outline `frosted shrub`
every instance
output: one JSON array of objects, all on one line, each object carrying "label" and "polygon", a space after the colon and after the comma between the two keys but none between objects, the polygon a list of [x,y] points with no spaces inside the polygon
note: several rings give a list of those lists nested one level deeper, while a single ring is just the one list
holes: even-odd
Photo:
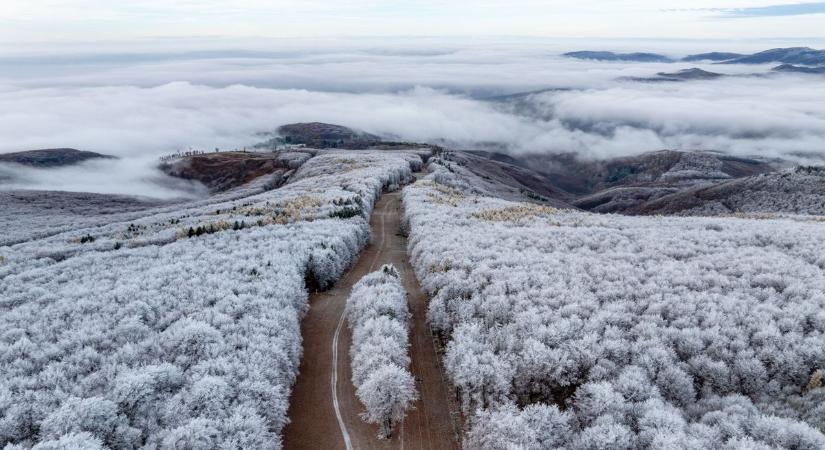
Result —
[{"label": "frosted shrub", "polygon": [[385,265],[380,270],[364,276],[354,287],[347,302],[346,311],[349,326],[352,331],[352,345],[350,351],[352,362],[352,379],[356,389],[356,395],[366,408],[362,416],[367,422],[381,425],[380,437],[389,438],[394,424],[401,421],[417,397],[414,379],[408,368],[410,363],[408,352],[409,344],[408,318],[409,314],[406,295],[397,269],[391,265]]},{"label": "frosted shrub", "polygon": [[[819,223],[794,219],[686,218],[608,216],[530,206],[481,195],[465,188],[461,170],[450,171],[436,163],[432,177],[405,188],[403,196],[410,236],[409,253],[423,287],[431,296],[427,319],[447,345],[443,363],[469,421],[467,448],[804,448],[825,448],[825,391],[820,380],[825,361],[825,274],[820,266],[825,230]],[[569,416],[569,437],[560,444],[547,441],[549,434],[522,430],[557,429],[555,415],[542,424],[527,412],[536,406],[562,408]],[[448,179],[450,188],[432,181]]]},{"label": "frosted shrub", "polygon": [[[165,448],[195,449],[232,448],[279,449],[292,387],[301,357],[300,321],[307,308],[306,279],[314,280],[319,287],[327,287],[342,274],[369,240],[368,216],[383,188],[409,180],[412,154],[381,152],[346,152],[347,157],[358,163],[351,171],[337,172],[341,152],[325,152],[305,162],[286,186],[265,192],[253,186],[190,204],[159,207],[140,212],[81,220],[73,229],[0,249],[5,261],[0,267],[0,448],[18,449]],[[213,227],[213,231],[190,237],[177,231],[204,224],[243,222],[245,227]],[[333,217],[330,213],[347,204],[359,204],[365,214],[346,218]],[[81,244],[84,235],[95,238]]]},{"label": "frosted shrub", "polygon": [[480,410],[475,418],[475,426],[470,430],[465,438],[465,447],[480,450],[507,450],[515,448],[526,449],[565,449],[571,438],[571,424],[573,417],[570,413],[562,412],[554,405],[547,405],[539,404],[530,406],[521,411],[513,404],[505,404],[496,409]]},{"label": "frosted shrub", "polygon": [[70,433],[60,437],[59,439],[46,441],[40,443],[31,448],[34,450],[102,450],[107,449],[103,445],[100,440],[93,436],[92,434],[83,432],[84,433]]},{"label": "frosted shrub", "polygon": [[140,431],[129,426],[126,416],[118,412],[117,406],[114,402],[98,397],[83,399],[69,399],[58,409],[45,418],[41,425],[41,435],[46,439],[58,439],[62,436],[71,433],[89,432],[102,438],[105,444],[111,448],[126,449],[137,448],[139,445]]}]

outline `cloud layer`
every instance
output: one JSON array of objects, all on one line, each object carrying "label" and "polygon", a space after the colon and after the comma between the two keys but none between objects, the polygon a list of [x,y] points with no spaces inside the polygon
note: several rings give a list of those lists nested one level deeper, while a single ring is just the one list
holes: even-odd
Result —
[{"label": "cloud layer", "polygon": [[[120,156],[143,168],[160,155],[188,148],[237,148],[257,143],[256,134],[289,122],[316,121],[338,123],[396,139],[447,143],[464,149],[493,145],[515,152],[577,152],[587,157],[609,157],[662,149],[710,149],[741,154],[772,156],[825,153],[825,77],[784,75],[765,77],[738,76],[766,70],[770,67],[701,66],[737,76],[716,80],[666,84],[617,81],[618,77],[641,76],[680,69],[682,65],[605,63],[562,59],[555,52],[517,46],[451,48],[436,45],[388,50],[378,48],[278,55],[270,54],[231,58],[224,55],[196,55],[190,58],[156,58],[149,56],[118,61],[110,56],[83,55],[84,61],[22,63],[22,72],[0,79],[0,152],[53,147],[72,147]],[[557,90],[492,100],[487,97],[549,88]],[[684,48],[668,54],[685,54]]]},{"label": "cloud layer", "polygon": [[208,196],[208,189],[196,182],[174,178],[163,173],[155,167],[156,160],[140,158],[90,160],[77,165],[59,168],[43,169],[10,164],[0,164],[0,190],[33,190],[79,192],[91,192],[105,194],[115,194],[166,200],[199,198]]}]

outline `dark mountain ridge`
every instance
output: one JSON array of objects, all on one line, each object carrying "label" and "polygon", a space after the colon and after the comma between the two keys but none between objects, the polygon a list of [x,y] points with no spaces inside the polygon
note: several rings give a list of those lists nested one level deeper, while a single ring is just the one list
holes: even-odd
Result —
[{"label": "dark mountain ridge", "polygon": [[656,82],[680,82],[698,80],[712,80],[728,76],[727,75],[703,70],[698,68],[690,68],[672,72],[659,72],[655,77],[624,77],[619,79],[626,81],[645,82],[649,83]]},{"label": "dark mountain ridge", "polygon": [[794,47],[792,48],[780,48],[768,50],[750,55],[725,61],[719,62],[721,64],[759,64],[776,63],[806,65],[812,66],[825,64],[825,50],[819,50],[806,47]]},{"label": "dark mountain ridge", "polygon": [[825,66],[812,67],[800,66],[789,64],[783,64],[774,68],[771,70],[775,72],[786,73],[792,73],[813,74],[818,75],[825,74]]},{"label": "dark mountain ridge", "polygon": [[743,54],[727,52],[713,52],[690,55],[680,59],[668,57],[669,56],[653,53],[617,53],[609,51],[580,51],[564,53],[563,56],[579,59],[610,61],[641,62],[659,62],[663,63],[682,62],[694,62],[709,61],[719,64],[767,64],[774,63],[813,66],[825,65],[825,50],[820,50],[807,47],[792,47],[788,48],[777,48],[751,54]]},{"label": "dark mountain ridge", "polygon": [[0,154],[0,163],[11,163],[40,168],[52,168],[68,166],[95,159],[115,159],[114,156],[106,155],[88,151],[83,151],[70,148],[57,148],[55,149],[42,149]]},{"label": "dark mountain ridge", "polygon": [[656,75],[666,78],[671,78],[681,80],[707,80],[720,78],[726,75],[708,71],[698,68],[688,68],[690,69],[685,69],[675,72],[667,73],[669,72],[661,72]]}]

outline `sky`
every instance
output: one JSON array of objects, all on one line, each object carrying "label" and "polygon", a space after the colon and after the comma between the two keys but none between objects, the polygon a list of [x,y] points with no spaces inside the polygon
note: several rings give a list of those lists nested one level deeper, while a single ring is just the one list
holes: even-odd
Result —
[{"label": "sky", "polygon": [[3,0],[0,4],[0,43],[54,43],[144,39],[168,39],[202,37],[239,38],[243,37],[308,38],[339,36],[535,36],[564,38],[733,39],[782,38],[824,38],[825,2],[806,2],[775,0],[676,0],[665,2],[649,0],[449,0],[174,0]]}]

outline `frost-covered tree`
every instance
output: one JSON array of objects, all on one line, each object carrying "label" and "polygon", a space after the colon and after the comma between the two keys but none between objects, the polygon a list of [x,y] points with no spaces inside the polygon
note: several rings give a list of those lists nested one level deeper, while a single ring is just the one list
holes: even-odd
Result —
[{"label": "frost-covered tree", "polygon": [[350,351],[352,362],[352,379],[357,396],[365,408],[362,416],[366,422],[380,424],[380,437],[389,438],[394,424],[400,422],[417,397],[415,380],[409,370],[409,341],[407,296],[397,269],[391,265],[384,265],[381,269],[365,276],[354,286],[345,306],[349,326],[352,331],[352,343]]},{"label": "frost-covered tree", "polygon": [[362,415],[367,422],[380,424],[380,434],[388,439],[391,434],[393,424],[401,421],[412,404],[417,398],[417,391],[415,387],[415,380],[409,371],[394,364],[384,364],[371,373],[357,389],[356,394],[366,409]]}]

